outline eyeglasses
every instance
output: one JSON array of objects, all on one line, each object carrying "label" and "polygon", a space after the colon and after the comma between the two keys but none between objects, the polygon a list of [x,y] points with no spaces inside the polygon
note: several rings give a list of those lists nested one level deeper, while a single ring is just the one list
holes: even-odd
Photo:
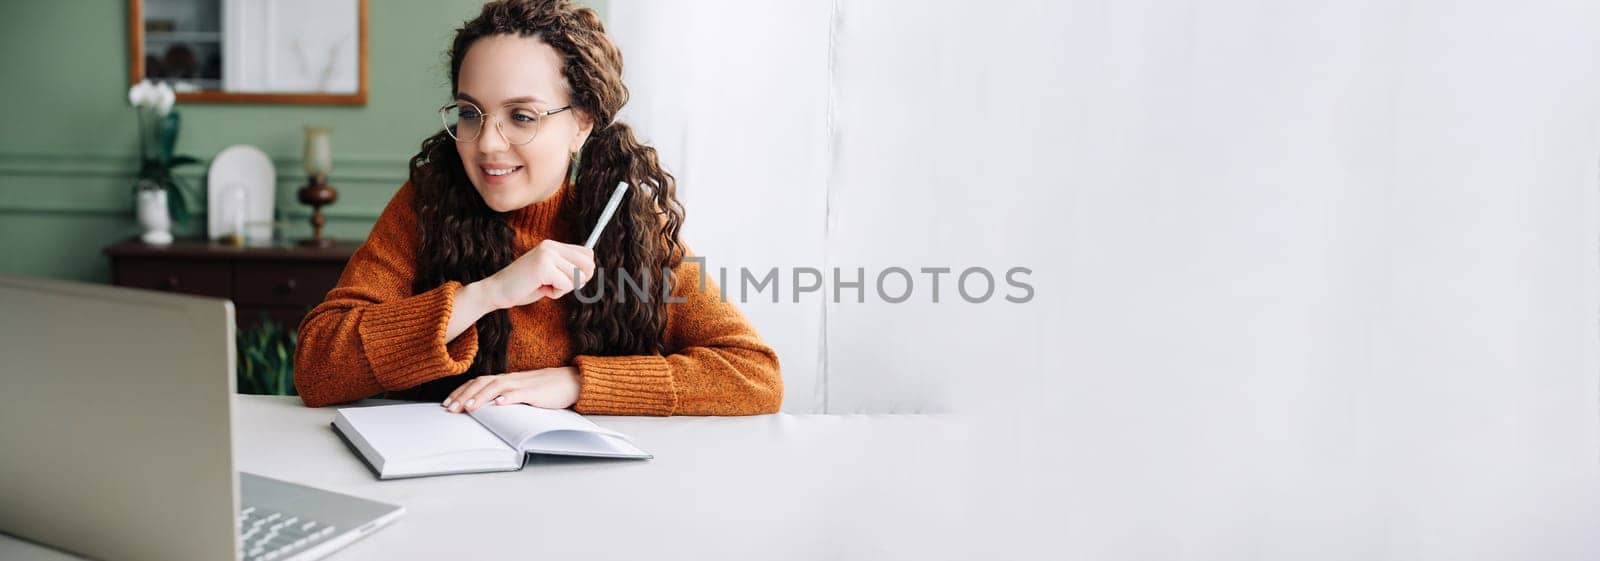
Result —
[{"label": "eyeglasses", "polygon": [[501,114],[492,116],[485,113],[475,105],[467,102],[460,102],[443,106],[438,110],[448,134],[458,142],[474,142],[485,128],[485,120],[492,117],[502,137],[510,144],[521,145],[531,142],[536,136],[543,118],[569,110],[571,105],[545,111],[535,111],[524,107],[512,106],[503,107]]}]

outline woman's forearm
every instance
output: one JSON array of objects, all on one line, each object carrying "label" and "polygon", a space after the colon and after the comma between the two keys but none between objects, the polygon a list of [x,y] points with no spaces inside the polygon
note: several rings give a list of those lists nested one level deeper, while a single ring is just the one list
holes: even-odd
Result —
[{"label": "woman's forearm", "polygon": [[464,285],[456,292],[446,332],[446,342],[453,341],[470,327],[485,314],[494,311],[494,307],[489,301],[488,292],[485,285],[486,279]]}]

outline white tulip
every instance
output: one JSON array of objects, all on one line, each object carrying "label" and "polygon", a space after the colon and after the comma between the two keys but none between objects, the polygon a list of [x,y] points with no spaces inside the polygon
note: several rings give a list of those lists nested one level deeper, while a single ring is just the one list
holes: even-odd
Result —
[{"label": "white tulip", "polygon": [[169,84],[164,82],[158,85],[155,103],[153,105],[159,115],[168,115],[175,102],[175,93]]},{"label": "white tulip", "polygon": [[150,107],[154,88],[148,80],[144,80],[139,83],[131,87],[128,93],[130,104],[137,108]]}]

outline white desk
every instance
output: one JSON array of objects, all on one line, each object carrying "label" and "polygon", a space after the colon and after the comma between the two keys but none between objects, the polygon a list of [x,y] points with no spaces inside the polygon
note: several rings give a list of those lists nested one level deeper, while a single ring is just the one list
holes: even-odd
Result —
[{"label": "white desk", "polygon": [[[332,409],[306,409],[293,397],[238,396],[234,431],[237,469],[406,506],[409,512],[395,523],[331,556],[334,561],[413,559],[570,559],[969,559],[982,557],[982,546],[972,542],[969,487],[968,425],[956,417],[911,415],[772,415],[752,417],[590,417],[600,425],[626,433],[656,458],[643,461],[539,457],[521,471],[379,481],[330,429]],[[0,543],[0,551],[22,555],[30,545]]]}]

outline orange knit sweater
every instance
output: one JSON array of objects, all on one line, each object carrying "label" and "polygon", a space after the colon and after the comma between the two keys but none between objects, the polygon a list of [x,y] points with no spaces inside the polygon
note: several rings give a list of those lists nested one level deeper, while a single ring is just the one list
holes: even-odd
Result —
[{"label": "orange knit sweater", "polygon": [[[733,304],[721,300],[717,286],[708,278],[702,288],[698,264],[685,261],[675,271],[674,299],[667,304],[666,356],[573,356],[563,311],[564,301],[545,299],[509,310],[511,329],[508,339],[507,362],[510,372],[573,365],[580,373],[580,392],[573,409],[584,414],[649,415],[745,415],[777,412],[783,395],[778,359]],[[386,392],[400,392],[432,380],[466,372],[478,351],[475,326],[448,342],[444,337],[458,283],[450,282],[417,295],[411,290],[421,235],[412,204],[415,193],[409,182],[391,199],[365,242],[350,259],[336,288],[301,323],[295,361],[295,385],[306,406],[320,406],[348,402]],[[550,198],[509,214],[519,256],[556,232],[568,232],[563,188]]]}]

